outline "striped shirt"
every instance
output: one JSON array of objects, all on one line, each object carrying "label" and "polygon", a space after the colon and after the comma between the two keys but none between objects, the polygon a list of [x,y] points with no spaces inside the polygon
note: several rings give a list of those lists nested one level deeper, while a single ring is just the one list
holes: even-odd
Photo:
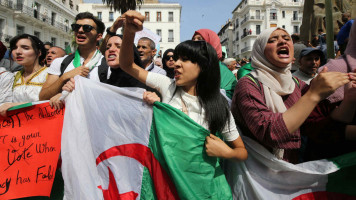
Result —
[{"label": "striped shirt", "polygon": [[[300,130],[290,134],[283,119],[282,113],[274,113],[267,107],[264,95],[262,83],[260,81],[260,87],[249,78],[247,77],[242,77],[237,83],[232,101],[231,109],[237,125],[241,128],[242,134],[251,137],[257,141],[271,152],[275,148],[280,149],[284,149],[284,153],[283,160],[293,163],[298,163],[298,153],[301,143]],[[294,93],[282,97],[282,98],[287,109],[294,105],[301,97],[302,91],[307,86],[303,81],[299,81],[300,85],[295,87]]]}]

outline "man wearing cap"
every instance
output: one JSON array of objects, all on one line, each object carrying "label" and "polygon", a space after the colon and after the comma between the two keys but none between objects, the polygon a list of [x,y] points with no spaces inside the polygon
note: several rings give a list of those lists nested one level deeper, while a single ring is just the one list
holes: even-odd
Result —
[{"label": "man wearing cap", "polygon": [[318,49],[310,47],[306,47],[308,48],[305,48],[301,51],[300,56],[298,60],[300,66],[298,70],[292,74],[294,76],[300,79],[309,85],[312,79],[316,77],[317,75],[317,71],[318,69],[324,61],[324,55],[322,51]]}]

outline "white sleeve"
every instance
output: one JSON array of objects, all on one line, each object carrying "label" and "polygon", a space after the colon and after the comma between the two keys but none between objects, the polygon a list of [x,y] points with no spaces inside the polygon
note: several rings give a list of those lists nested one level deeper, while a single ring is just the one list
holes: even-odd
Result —
[{"label": "white sleeve", "polygon": [[174,81],[174,80],[164,75],[152,72],[148,72],[147,78],[146,81],[146,85],[157,90],[159,92],[160,92],[163,98],[167,96],[167,93],[171,87],[170,87]]},{"label": "white sleeve", "polygon": [[3,103],[8,102],[12,102],[13,98],[12,93],[12,88],[14,81],[14,74],[10,72],[5,72],[1,75],[0,80],[0,88],[1,86],[0,93],[0,104]]},{"label": "white sleeve", "polygon": [[222,135],[225,140],[225,141],[229,141],[230,142],[235,140],[239,137],[239,133],[236,126],[233,116],[230,111],[230,119],[229,124],[226,125],[222,133]]},{"label": "white sleeve", "polygon": [[60,71],[61,65],[61,64],[66,56],[65,57],[55,58],[57,59],[53,60],[49,68],[48,69],[48,74],[55,75],[59,76],[61,73],[61,69]]}]

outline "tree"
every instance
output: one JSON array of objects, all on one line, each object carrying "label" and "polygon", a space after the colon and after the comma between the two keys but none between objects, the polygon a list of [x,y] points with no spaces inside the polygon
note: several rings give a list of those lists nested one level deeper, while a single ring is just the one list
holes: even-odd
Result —
[{"label": "tree", "polygon": [[135,10],[137,4],[141,4],[145,1],[143,0],[102,0],[104,4],[106,3],[112,9],[114,9],[114,11],[120,11],[120,13],[124,13],[128,10]]}]

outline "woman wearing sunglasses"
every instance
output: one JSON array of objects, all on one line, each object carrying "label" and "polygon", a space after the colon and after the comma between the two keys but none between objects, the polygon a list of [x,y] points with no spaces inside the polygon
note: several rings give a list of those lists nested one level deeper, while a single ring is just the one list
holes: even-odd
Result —
[{"label": "woman wearing sunglasses", "polygon": [[31,35],[26,34],[22,34],[13,38],[10,42],[10,51],[15,62],[23,67],[23,69],[15,74],[13,85],[13,102],[4,103],[0,108],[0,114],[5,116],[8,109],[14,106],[22,104],[22,103],[38,101],[39,99],[39,94],[41,90],[42,86],[46,80],[47,76],[47,67],[40,65],[40,62],[44,59],[46,55],[46,51],[44,47],[43,42],[36,37]]},{"label": "woman wearing sunglasses", "polygon": [[167,73],[167,75],[166,76],[172,79],[174,78],[174,68],[175,62],[173,58],[173,54],[174,50],[172,49],[168,49],[164,52],[162,60],[163,68]]}]

